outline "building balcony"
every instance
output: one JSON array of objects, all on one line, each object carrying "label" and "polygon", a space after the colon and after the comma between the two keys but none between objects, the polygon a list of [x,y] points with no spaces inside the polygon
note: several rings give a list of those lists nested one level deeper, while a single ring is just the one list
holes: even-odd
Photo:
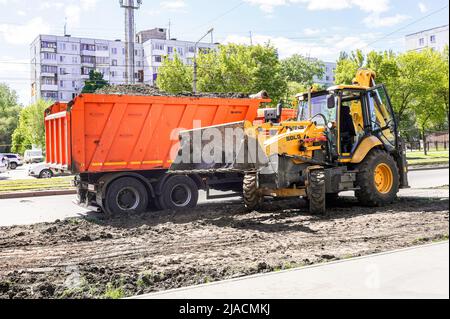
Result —
[{"label": "building balcony", "polygon": [[43,52],[56,53],[57,51],[57,49],[55,48],[41,47],[41,52]]},{"label": "building balcony", "polygon": [[58,91],[58,85],[56,84],[41,84],[41,91]]},{"label": "building balcony", "polygon": [[55,77],[55,78],[57,77],[57,73],[52,73],[42,72],[41,75],[43,77]]}]

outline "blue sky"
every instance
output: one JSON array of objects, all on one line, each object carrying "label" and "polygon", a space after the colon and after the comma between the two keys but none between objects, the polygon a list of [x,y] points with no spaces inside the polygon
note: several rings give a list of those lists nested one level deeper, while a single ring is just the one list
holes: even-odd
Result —
[{"label": "blue sky", "polygon": [[[365,49],[404,51],[404,35],[448,23],[448,8],[427,18],[423,18],[448,4],[448,0],[231,0],[227,1],[197,0],[143,0],[143,4],[136,17],[137,30],[156,27],[167,27],[170,19],[172,26],[172,37],[184,40],[196,40],[211,27],[215,28],[214,41],[224,43],[231,42],[250,43],[250,31],[254,43],[263,43],[270,40],[279,50],[280,56],[285,57],[296,53],[317,57],[326,61],[335,61],[340,51],[350,51],[358,48]],[[112,39],[123,38],[123,13],[118,0],[59,0],[49,1],[27,0],[0,0],[0,82],[5,82],[17,91],[23,104],[30,100],[29,62],[30,58],[29,45],[36,36],[41,33],[62,35],[66,16],[70,35]],[[392,35],[387,35],[400,29]]]}]

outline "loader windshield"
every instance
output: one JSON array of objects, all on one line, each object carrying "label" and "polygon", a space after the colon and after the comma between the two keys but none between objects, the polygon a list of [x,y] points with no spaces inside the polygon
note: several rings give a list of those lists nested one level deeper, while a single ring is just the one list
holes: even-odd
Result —
[{"label": "loader windshield", "polygon": [[[319,125],[326,125],[331,122],[336,121],[336,107],[332,108],[329,108],[328,101],[329,92],[324,92],[318,95],[313,95],[311,99],[311,111],[310,108],[310,104],[307,96],[300,99],[299,108],[299,121],[307,121],[313,118],[315,122]],[[322,114],[327,120],[327,123],[324,123],[324,118],[318,115]]]}]

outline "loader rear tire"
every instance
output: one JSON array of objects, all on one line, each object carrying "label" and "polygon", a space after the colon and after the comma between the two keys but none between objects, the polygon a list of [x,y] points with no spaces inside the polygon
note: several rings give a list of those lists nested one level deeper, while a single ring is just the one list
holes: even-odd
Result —
[{"label": "loader rear tire", "polygon": [[307,191],[309,202],[309,209],[311,214],[316,215],[322,215],[326,213],[326,189],[325,172],[322,170],[314,170],[309,173],[309,181]]},{"label": "loader rear tire", "polygon": [[263,197],[261,195],[258,191],[257,186],[257,175],[255,174],[248,174],[244,176],[243,189],[243,195],[244,201],[246,208],[250,210],[254,210],[258,208],[262,202],[263,201]]},{"label": "loader rear tire", "polygon": [[394,159],[386,152],[382,150],[377,149],[372,151],[371,151],[364,161],[358,166],[357,183],[359,189],[356,193],[356,196],[362,205],[370,207],[378,207],[388,205],[394,202],[398,194],[400,182],[399,169]]}]

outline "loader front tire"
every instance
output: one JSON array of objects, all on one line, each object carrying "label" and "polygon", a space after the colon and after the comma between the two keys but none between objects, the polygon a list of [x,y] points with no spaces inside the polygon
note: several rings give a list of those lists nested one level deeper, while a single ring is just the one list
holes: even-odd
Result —
[{"label": "loader front tire", "polygon": [[325,172],[322,170],[314,170],[309,173],[309,177],[307,190],[309,205],[309,209],[311,214],[316,215],[322,215],[326,213],[326,191]]},{"label": "loader front tire", "polygon": [[246,208],[250,210],[254,210],[258,208],[262,202],[263,201],[263,197],[261,195],[258,191],[257,180],[257,175],[255,174],[248,174],[244,176],[243,191],[243,195],[244,201]]},{"label": "loader front tire", "polygon": [[370,207],[378,207],[387,205],[393,203],[395,200],[399,191],[400,179],[398,167],[394,159],[386,152],[382,150],[376,149],[371,151],[364,161],[358,166],[357,183],[359,189],[356,193],[356,196],[362,205]]}]

